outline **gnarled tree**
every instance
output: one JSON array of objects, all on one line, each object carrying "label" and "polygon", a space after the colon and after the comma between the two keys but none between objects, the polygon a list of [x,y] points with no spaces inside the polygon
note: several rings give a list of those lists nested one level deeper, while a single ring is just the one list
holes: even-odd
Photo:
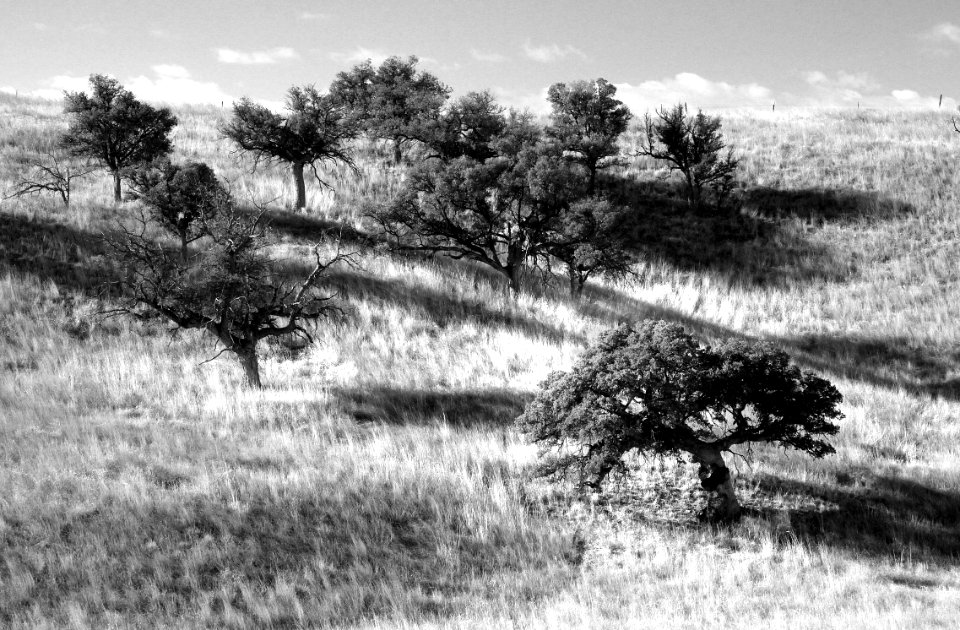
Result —
[{"label": "gnarled tree", "polygon": [[257,347],[264,338],[298,334],[311,340],[304,323],[337,313],[333,295],[321,293],[319,287],[328,268],[344,258],[339,252],[324,259],[320,245],[314,250],[314,268],[298,280],[292,279],[280,271],[265,251],[268,241],[267,225],[263,210],[252,217],[228,205],[213,219],[202,218],[205,228],[202,252],[185,262],[177,252],[166,248],[151,237],[151,219],[142,213],[136,229],[125,228],[109,241],[123,269],[121,289],[127,300],[121,311],[137,315],[144,306],[162,315],[181,328],[205,330],[216,338],[223,348],[238,357],[250,387],[261,387]]},{"label": "gnarled tree", "polygon": [[599,170],[612,164],[605,159],[618,155],[619,149],[617,142],[619,137],[626,129],[631,116],[629,109],[619,100],[615,98],[616,88],[601,77],[594,81],[576,81],[570,84],[556,83],[548,89],[548,100],[552,106],[551,121],[548,133],[560,142],[564,150],[570,152],[573,158],[585,166],[589,174],[588,193],[592,194],[595,190],[597,174]]},{"label": "gnarled tree", "polygon": [[312,86],[294,87],[288,91],[286,103],[288,114],[283,116],[245,98],[233,105],[233,118],[220,127],[221,134],[236,143],[241,150],[252,154],[256,163],[274,161],[291,165],[296,192],[295,208],[300,209],[306,207],[306,193],[304,177],[305,167],[310,166],[319,185],[325,185],[317,166],[327,162],[339,162],[355,168],[350,151],[350,143],[359,133],[356,122],[346,114],[344,107],[328,95],[322,95]]},{"label": "gnarled tree", "polygon": [[596,490],[614,469],[622,468],[622,457],[633,450],[658,455],[687,453],[698,466],[701,487],[714,495],[713,516],[723,519],[736,518],[740,508],[723,454],[742,444],[769,443],[800,450],[818,458],[835,451],[823,438],[838,432],[840,394],[828,381],[792,366],[788,355],[768,345],[729,341],[715,348],[703,347],[679,326],[661,321],[645,321],[634,326],[624,325],[601,336],[568,373],[554,373],[541,385],[541,390],[517,421],[523,431],[555,455],[541,468],[545,475],[577,470],[583,483]]},{"label": "gnarled tree", "polygon": [[64,112],[72,117],[68,128],[61,139],[61,144],[75,155],[93,158],[113,174],[115,202],[121,202],[121,170],[139,163],[148,162],[168,154],[172,147],[169,135],[177,121],[168,108],[155,108],[138,100],[114,78],[94,73],[90,77],[91,95],[81,92],[65,94]]}]

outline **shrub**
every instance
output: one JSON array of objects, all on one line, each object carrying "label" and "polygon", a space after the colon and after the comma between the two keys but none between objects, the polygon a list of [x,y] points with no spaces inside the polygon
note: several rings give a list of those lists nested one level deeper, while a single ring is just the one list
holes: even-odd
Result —
[{"label": "shrub", "polygon": [[771,443],[821,457],[835,451],[822,437],[837,433],[841,396],[831,383],[791,364],[788,355],[766,344],[728,341],[715,348],[703,347],[679,325],[648,320],[634,326],[623,325],[604,334],[568,373],[553,373],[541,386],[541,391],[518,419],[519,426],[544,448],[558,451],[540,470],[546,476],[577,469],[582,483],[597,490],[612,471],[622,468],[622,457],[633,450],[654,455],[687,454],[698,464],[701,488],[713,494],[711,516],[726,519],[736,517],[740,508],[729,469],[722,456],[738,444]]}]

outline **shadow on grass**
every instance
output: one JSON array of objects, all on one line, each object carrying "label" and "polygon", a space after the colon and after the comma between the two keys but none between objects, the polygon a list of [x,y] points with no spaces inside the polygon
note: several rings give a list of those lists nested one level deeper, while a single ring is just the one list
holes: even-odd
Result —
[{"label": "shadow on grass", "polygon": [[555,342],[571,339],[571,334],[551,325],[544,323],[522,313],[520,309],[508,305],[503,308],[489,305],[481,297],[440,291],[423,285],[398,279],[376,277],[360,271],[342,268],[331,271],[328,277],[329,286],[337,289],[345,300],[359,299],[416,310],[425,318],[440,327],[462,323],[472,323],[482,326],[501,327],[519,331],[531,337],[543,337]]},{"label": "shadow on grass", "polygon": [[0,212],[0,271],[8,270],[34,276],[43,281],[51,281],[62,287],[77,290],[91,296],[105,295],[116,278],[108,262],[110,254],[108,246],[100,236],[56,222],[40,220]]},{"label": "shadow on grass", "polygon": [[338,485],[280,492],[254,479],[220,496],[175,495],[181,490],[159,490],[132,503],[108,497],[81,510],[59,506],[39,517],[3,513],[0,547],[5,551],[0,577],[10,588],[0,589],[0,623],[11,624],[40,614],[42,618],[63,620],[81,610],[90,622],[124,619],[133,625],[200,617],[216,628],[241,619],[258,627],[326,627],[378,616],[439,619],[461,614],[471,602],[487,597],[516,604],[547,596],[572,575],[579,556],[573,538],[552,532],[547,522],[525,519],[519,527],[507,518],[500,526],[494,513],[472,518],[463,507],[475,500],[454,484],[408,479],[340,479]]},{"label": "shadow on grass", "polygon": [[756,285],[824,281],[842,281],[856,273],[856,265],[849,252],[838,250],[810,236],[823,223],[888,220],[914,212],[909,204],[871,192],[822,189],[783,190],[767,187],[753,187],[744,191],[740,200],[742,208],[735,212],[707,208],[697,211],[686,206],[681,185],[674,181],[648,181],[620,178],[606,180],[606,192],[619,202],[634,208],[636,212],[624,227],[640,259],[658,258],[680,271],[713,270],[733,280]]},{"label": "shadow on grass", "polygon": [[340,389],[335,392],[346,414],[359,422],[378,422],[394,424],[415,425],[442,422],[455,426],[469,428],[475,427],[504,428],[510,426],[532,398],[531,394],[505,390],[471,391],[448,391],[408,390],[384,387]]},{"label": "shadow on grass", "polygon": [[[853,472],[837,474],[837,485],[831,487],[764,475],[754,479],[760,492],[776,496],[788,511],[790,532],[803,542],[813,545],[825,544],[841,550],[891,559],[910,557],[916,560],[954,564],[960,556],[960,492],[935,489],[916,481],[890,476],[875,476]],[[758,510],[761,515],[773,516],[771,510],[762,506]]]}]

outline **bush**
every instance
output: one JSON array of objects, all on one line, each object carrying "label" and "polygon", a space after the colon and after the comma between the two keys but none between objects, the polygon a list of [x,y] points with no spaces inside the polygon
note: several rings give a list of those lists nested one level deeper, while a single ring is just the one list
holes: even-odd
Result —
[{"label": "bush", "polygon": [[772,443],[821,457],[835,451],[822,437],[836,434],[841,396],[831,383],[791,364],[788,355],[767,344],[730,340],[715,348],[703,347],[679,325],[649,320],[633,326],[623,325],[604,334],[568,373],[553,373],[541,386],[541,391],[518,419],[519,427],[546,450],[556,450],[556,456],[541,467],[541,474],[550,475],[578,470],[581,483],[597,490],[611,472],[622,467],[622,456],[632,451],[660,455],[687,454],[698,464],[702,489],[713,493],[711,516],[728,520],[740,512],[731,475],[722,454],[741,444]]}]

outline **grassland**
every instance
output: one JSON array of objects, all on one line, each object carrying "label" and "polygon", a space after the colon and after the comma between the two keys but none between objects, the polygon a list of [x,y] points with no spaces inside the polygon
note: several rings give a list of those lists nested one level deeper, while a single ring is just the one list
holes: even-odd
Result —
[{"label": "grassland", "polygon": [[[263,350],[264,392],[244,390],[239,366],[227,356],[200,365],[217,352],[199,333],[170,333],[162,322],[102,318],[98,264],[106,256],[98,238],[127,210],[113,205],[107,176],[81,182],[69,211],[51,196],[0,204],[0,626],[16,628],[232,627],[512,628],[954,628],[960,625],[960,268],[960,140],[944,115],[929,113],[806,111],[724,114],[726,136],[742,156],[747,193],[740,230],[663,215],[651,219],[637,281],[589,285],[582,304],[565,298],[563,285],[530,278],[531,291],[514,303],[494,276],[470,264],[393,257],[379,250],[361,250],[359,269],[343,269],[333,278],[348,302],[348,318],[319,325],[313,346],[271,345]],[[751,512],[740,524],[719,528],[701,525],[692,516],[700,500],[685,462],[637,460],[632,477],[592,498],[528,477],[537,454],[510,425],[547,372],[568,366],[597,333],[612,323],[657,316],[683,323],[707,340],[730,336],[772,340],[833,381],[846,397],[836,455],[820,461],[761,447],[739,463],[738,491]],[[389,196],[403,178],[371,144],[360,148],[360,174],[333,172],[334,192],[308,189],[309,215],[287,212],[293,186],[283,170],[250,171],[214,133],[220,109],[183,109],[175,138],[178,156],[209,161],[242,197],[273,201],[279,256],[294,263],[325,227],[362,228],[362,205]],[[9,186],[24,148],[49,145],[63,124],[58,105],[0,96],[0,189]],[[655,165],[640,160],[624,168],[638,198],[668,189]]]}]

